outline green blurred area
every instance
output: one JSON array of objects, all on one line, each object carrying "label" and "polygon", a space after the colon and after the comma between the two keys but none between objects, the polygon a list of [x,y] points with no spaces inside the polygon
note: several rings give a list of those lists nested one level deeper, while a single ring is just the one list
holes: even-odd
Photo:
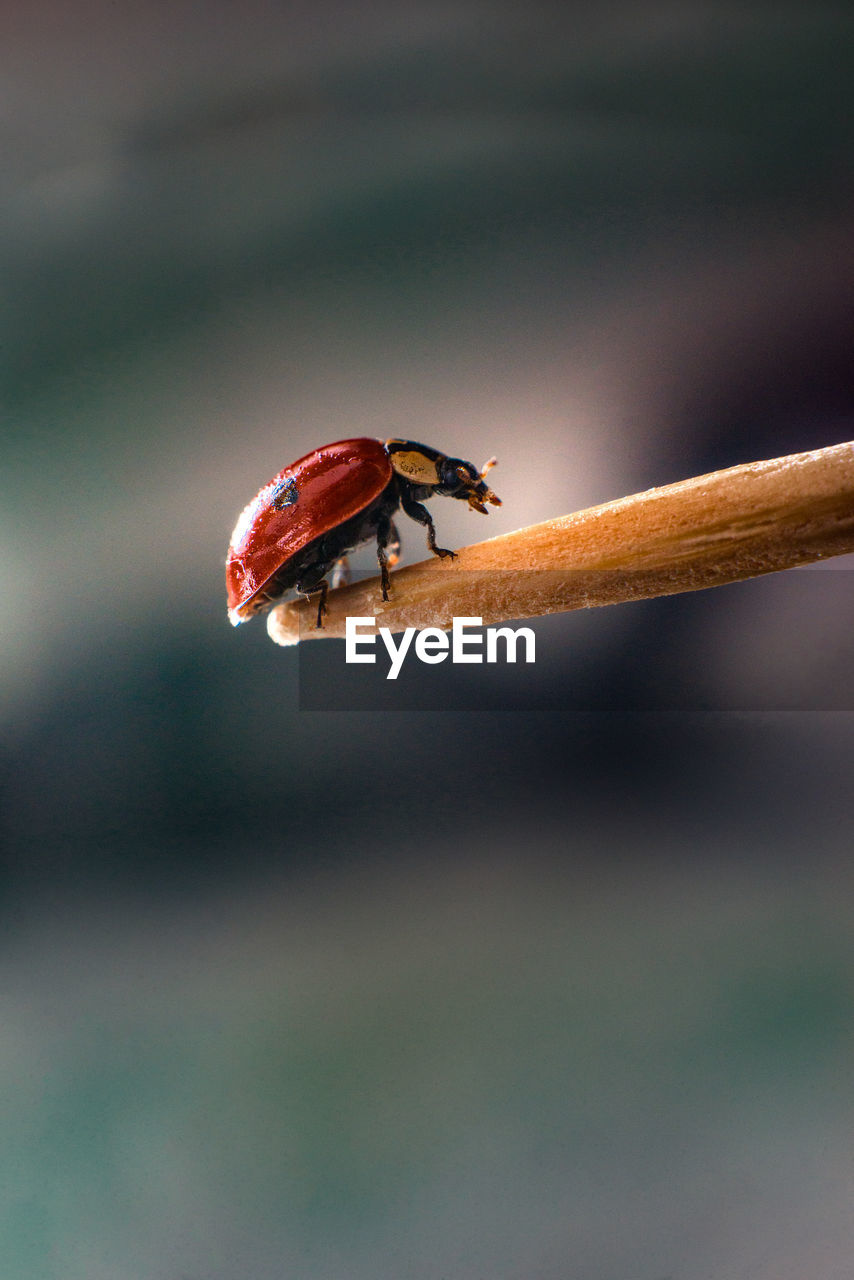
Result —
[{"label": "green blurred area", "polygon": [[18,939],[5,964],[18,994],[7,1006],[5,1072],[16,1106],[3,1117],[5,1266],[19,1276],[307,1275],[630,1275],[703,1276],[737,1262],[751,1275],[791,1277],[811,1271],[818,1259],[844,1257],[851,1220],[844,1206],[850,1117],[851,940],[840,888],[848,889],[848,873],[828,865],[808,886],[781,867],[772,878],[727,862],[728,875],[689,873],[680,850],[634,863],[631,880],[599,865],[596,848],[576,849],[575,867],[541,857],[523,869],[515,853],[496,845],[490,858],[441,857],[421,874],[348,875],[299,890],[273,885],[264,894],[208,899],[194,920],[125,914],[122,925],[89,908],[85,936],[63,944],[60,969],[45,929],[41,964]]}]

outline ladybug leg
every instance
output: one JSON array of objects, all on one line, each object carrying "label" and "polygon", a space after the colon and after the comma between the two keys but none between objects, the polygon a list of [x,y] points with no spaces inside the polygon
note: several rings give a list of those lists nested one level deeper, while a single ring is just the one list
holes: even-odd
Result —
[{"label": "ladybug leg", "polygon": [[316,629],[322,629],[322,615],[327,610],[326,599],[328,592],[328,583],[325,578],[320,585],[320,595],[318,603],[318,607]]},{"label": "ladybug leg", "polygon": [[322,630],[322,614],[327,611],[326,600],[329,587],[325,577],[312,581],[310,576],[307,580],[303,580],[297,583],[295,587],[296,591],[307,599],[319,591],[319,595],[316,628]]},{"label": "ladybug leg", "polygon": [[400,558],[400,539],[398,531],[394,521],[390,521],[390,537],[385,549],[389,567],[392,568],[397,564]]},{"label": "ladybug leg", "polygon": [[400,539],[394,522],[385,516],[377,526],[377,555],[381,573],[382,585],[382,597],[384,601],[389,601],[389,567],[393,567],[399,559]]},{"label": "ladybug leg", "polygon": [[332,570],[331,585],[333,590],[348,583],[350,578],[349,562],[347,556],[341,556],[335,563]]},{"label": "ladybug leg", "polygon": [[435,538],[435,528],[431,517],[427,509],[423,505],[412,500],[404,495],[401,499],[401,505],[406,514],[412,519],[426,527],[428,544],[430,550],[436,555],[442,558],[447,557],[455,557],[456,553],[448,549],[438,547]]}]

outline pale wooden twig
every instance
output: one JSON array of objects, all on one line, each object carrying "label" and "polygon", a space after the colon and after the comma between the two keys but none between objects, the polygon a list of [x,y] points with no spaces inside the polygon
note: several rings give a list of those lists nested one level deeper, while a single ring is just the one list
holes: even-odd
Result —
[{"label": "pale wooden twig", "polygon": [[347,615],[372,616],[394,633],[411,626],[449,628],[453,617],[480,617],[485,624],[712,587],[854,551],[854,442],[734,467],[640,493],[513,532],[461,549],[454,560],[430,559],[392,574],[390,602],[382,602],[379,577],[330,592],[323,630],[314,629],[315,603],[298,600],[276,606],[268,617],[268,633],[277,644],[290,645],[301,639],[342,637]]}]

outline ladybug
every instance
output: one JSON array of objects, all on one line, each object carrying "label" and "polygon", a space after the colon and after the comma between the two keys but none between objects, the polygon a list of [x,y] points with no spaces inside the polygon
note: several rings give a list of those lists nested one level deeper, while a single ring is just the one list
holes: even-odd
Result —
[{"label": "ladybug", "polygon": [[399,508],[427,529],[428,548],[438,557],[454,557],[454,552],[436,545],[434,522],[421,501],[439,494],[467,501],[471,509],[487,514],[485,503],[501,505],[483,478],[496,461],[491,458],[480,473],[470,462],[448,456],[429,446],[401,439],[353,438],[320,447],[279,472],[243,510],[233,531],[226,561],[226,578],[229,620],[236,626],[293,589],[305,597],[319,593],[316,627],[321,628],[328,590],[327,574],[341,567],[346,552],[375,538],[384,600],[389,598],[389,567],[398,561],[399,539],[393,517]]}]

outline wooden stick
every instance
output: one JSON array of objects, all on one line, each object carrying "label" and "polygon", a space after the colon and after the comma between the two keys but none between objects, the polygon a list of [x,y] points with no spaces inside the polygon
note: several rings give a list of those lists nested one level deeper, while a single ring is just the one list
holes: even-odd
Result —
[{"label": "wooden stick", "polygon": [[716,586],[854,551],[854,441],[817,450],[738,466],[653,489],[513,532],[461,549],[454,561],[432,558],[392,574],[390,602],[382,602],[379,577],[330,592],[323,630],[314,628],[316,604],[298,600],[276,606],[268,617],[268,633],[277,644],[289,645],[305,639],[342,637],[347,616],[374,616],[394,633],[409,627],[450,629],[453,617],[480,617],[485,625],[579,608],[610,604]]}]

